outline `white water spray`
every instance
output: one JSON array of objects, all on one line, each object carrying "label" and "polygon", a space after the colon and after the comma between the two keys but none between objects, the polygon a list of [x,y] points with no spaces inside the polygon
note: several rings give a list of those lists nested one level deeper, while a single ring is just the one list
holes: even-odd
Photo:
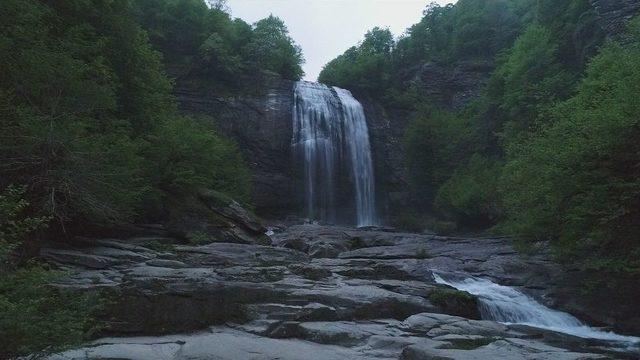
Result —
[{"label": "white water spray", "polygon": [[322,84],[301,81],[297,83],[294,90],[293,133],[292,145],[297,160],[304,164],[304,191],[307,216],[312,219],[335,222],[336,208],[336,184],[340,171],[345,169],[353,185],[353,197],[356,214],[356,222],[358,226],[376,225],[374,177],[371,150],[366,119],[362,105],[346,90],[338,88],[330,88]]},{"label": "white water spray", "polygon": [[462,280],[447,280],[434,272],[433,277],[437,283],[451,286],[457,289],[477,296],[480,302],[479,307],[483,319],[491,320],[508,324],[521,324],[568,334],[585,338],[625,343],[635,346],[640,345],[640,338],[636,337],[619,335],[611,332],[602,331],[588,326],[573,316],[567,313],[551,309],[539,303],[530,297],[513,288],[496,284],[488,280],[470,277]]}]

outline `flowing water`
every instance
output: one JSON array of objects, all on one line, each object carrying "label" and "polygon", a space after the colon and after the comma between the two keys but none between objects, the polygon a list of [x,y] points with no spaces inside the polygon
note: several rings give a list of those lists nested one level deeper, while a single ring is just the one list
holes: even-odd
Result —
[{"label": "flowing water", "polygon": [[[302,165],[304,177],[304,194],[307,216],[312,219],[336,223],[336,208],[339,204],[336,199],[339,179],[348,179],[352,189],[352,200],[356,216],[355,223],[359,226],[376,225],[375,197],[373,165],[367,123],[362,105],[346,90],[321,84],[301,81],[296,83],[294,92],[293,127],[292,145],[295,157]],[[341,176],[342,172],[346,173],[347,177]]]},{"label": "flowing water", "polygon": [[532,298],[513,288],[496,284],[486,279],[468,277],[461,279],[446,278],[442,275],[434,273],[434,278],[437,283],[449,285],[459,290],[465,291],[478,297],[480,310],[483,319],[496,321],[508,324],[521,324],[568,334],[589,339],[596,339],[624,344],[630,347],[640,347],[640,338],[615,334],[587,326],[578,319],[567,313],[551,309],[539,303]]}]

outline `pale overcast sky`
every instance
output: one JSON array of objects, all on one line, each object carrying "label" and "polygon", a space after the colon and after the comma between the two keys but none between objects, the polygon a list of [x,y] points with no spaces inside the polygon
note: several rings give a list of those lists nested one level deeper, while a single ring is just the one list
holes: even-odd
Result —
[{"label": "pale overcast sky", "polygon": [[[432,0],[227,0],[232,16],[241,18],[249,23],[253,23],[272,14],[284,20],[290,31],[292,37],[302,48],[306,61],[304,67],[306,80],[315,80],[325,64],[358,42],[362,40],[366,31],[376,26],[389,27],[396,37],[402,34],[407,28],[421,19],[423,11]],[[436,0],[442,5],[456,0]]]}]

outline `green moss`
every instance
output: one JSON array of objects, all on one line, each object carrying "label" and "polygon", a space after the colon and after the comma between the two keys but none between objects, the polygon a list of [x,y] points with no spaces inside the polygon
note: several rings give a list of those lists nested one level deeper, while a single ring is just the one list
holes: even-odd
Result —
[{"label": "green moss", "polygon": [[349,246],[351,250],[359,249],[362,248],[366,247],[366,244],[361,237],[356,236],[356,237],[351,238],[349,241]]},{"label": "green moss", "polygon": [[474,296],[466,292],[453,289],[443,288],[435,288],[428,295],[428,299],[435,305],[441,308],[445,313],[470,319],[480,319],[480,314],[478,309],[477,300]]},{"label": "green moss", "polygon": [[102,324],[94,318],[103,305],[98,295],[66,291],[52,287],[48,284],[63,274],[38,266],[30,266],[9,274],[3,274],[0,280],[0,358],[9,358],[34,354],[40,355],[62,350],[81,343],[85,341],[102,328]]},{"label": "green moss", "polygon": [[146,247],[155,251],[162,252],[172,252],[174,249],[175,244],[168,244],[155,240],[143,245]]},{"label": "green moss", "polygon": [[426,259],[431,257],[431,256],[426,249],[422,248],[421,248],[416,251],[416,258],[419,259]]},{"label": "green moss", "polygon": [[421,232],[426,229],[425,221],[424,217],[416,214],[410,213],[401,213],[396,215],[392,222],[392,226],[399,229],[406,231],[417,232]]},{"label": "green moss", "polygon": [[188,234],[187,237],[191,245],[204,245],[209,244],[215,242],[215,240],[211,235],[201,231],[196,231]]},{"label": "green moss", "polygon": [[496,338],[491,337],[487,338],[465,339],[447,340],[453,345],[445,348],[451,349],[466,350],[473,350],[478,348],[484,346],[488,345],[500,339],[501,338]]}]

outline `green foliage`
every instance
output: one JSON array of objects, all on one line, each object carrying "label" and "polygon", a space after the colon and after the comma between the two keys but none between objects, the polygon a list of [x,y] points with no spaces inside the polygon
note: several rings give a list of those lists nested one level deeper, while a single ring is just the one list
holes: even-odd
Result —
[{"label": "green foliage", "polygon": [[190,244],[195,246],[206,245],[211,243],[215,241],[210,235],[204,232],[200,231],[195,231],[195,232],[188,233],[187,238]]},{"label": "green foliage", "polygon": [[536,120],[554,100],[566,97],[568,87],[571,83],[569,76],[561,68],[557,60],[558,46],[554,44],[550,31],[538,25],[531,25],[516,41],[502,65],[498,68],[492,80],[493,86],[490,90],[490,96],[496,98],[507,119],[503,130],[506,141],[518,142],[520,137],[535,131]]},{"label": "green foliage", "polygon": [[[69,222],[108,225],[135,220],[153,212],[151,199],[164,199],[173,191],[188,191],[200,186],[213,188],[247,200],[249,183],[247,172],[234,146],[197,121],[178,117],[171,95],[171,83],[164,74],[160,55],[151,47],[147,34],[136,21],[167,27],[151,29],[150,36],[165,49],[183,46],[182,59],[192,52],[218,53],[215,33],[225,34],[223,46],[233,48],[236,41],[249,43],[252,29],[230,19],[221,6],[210,9],[201,1],[90,1],[68,0],[51,2],[18,0],[6,0],[0,6],[3,25],[0,29],[0,125],[0,187],[14,183],[25,184],[29,190],[30,201],[46,215],[51,215],[62,225]],[[203,68],[225,77],[223,69],[204,64]],[[149,12],[134,16],[142,7]],[[230,49],[229,56],[238,56]]]},{"label": "green foliage", "polygon": [[0,195],[0,271],[11,267],[11,255],[26,237],[36,231],[44,227],[50,219],[45,217],[24,217],[23,214],[26,210],[29,204],[24,197],[26,189],[14,186],[8,186]]},{"label": "green foliage", "polygon": [[416,233],[420,233],[427,229],[427,219],[419,214],[412,213],[406,212],[400,213],[395,215],[392,220],[391,225],[396,228],[401,230],[414,232]]},{"label": "green foliage", "polygon": [[77,218],[93,218],[97,222],[114,222],[130,219],[135,212],[135,204],[146,189],[139,170],[142,159],[136,154],[140,141],[135,138],[137,133],[149,129],[157,118],[169,110],[168,82],[160,72],[158,58],[145,41],[144,34],[127,14],[128,8],[120,4],[103,2],[96,4],[68,1],[49,6],[39,2],[8,0],[0,6],[2,18],[8,23],[0,34],[0,62],[4,70],[1,83],[0,125],[2,141],[0,157],[0,169],[3,179],[27,185],[34,196],[34,204],[61,221]]},{"label": "green foliage", "polygon": [[197,119],[184,117],[165,122],[158,130],[156,137],[151,142],[147,156],[155,166],[150,170],[154,186],[171,194],[209,188],[225,193],[241,201],[248,201],[250,188],[250,174],[237,148],[234,143],[217,135],[213,126],[213,120],[209,118],[203,118]]},{"label": "green foliage", "polygon": [[[543,238],[557,239],[556,248],[561,255],[580,255],[590,252],[594,258],[606,254],[607,258],[618,256],[628,260],[615,267],[621,270],[639,271],[637,250],[640,246],[637,239],[639,214],[640,190],[638,167],[640,148],[638,144],[638,122],[640,118],[640,105],[637,100],[640,92],[640,38],[634,32],[633,43],[624,46],[611,42],[591,62],[575,96],[555,107],[551,113],[550,125],[544,128],[538,137],[509,148],[508,162],[505,168],[502,188],[507,216],[504,227],[507,231],[536,239]],[[639,24],[636,20],[633,29]]]},{"label": "green foliage", "polygon": [[519,13],[525,1],[500,0],[496,1],[461,0],[455,5],[441,6],[432,2],[425,10],[421,22],[413,26],[396,42],[389,30],[374,28],[365,35],[365,40],[357,46],[351,48],[325,66],[319,77],[320,82],[365,92],[383,98],[394,92],[403,91],[412,86],[407,79],[407,70],[415,68],[426,62],[446,63],[461,59],[480,61],[491,60],[501,50],[509,46],[515,37],[520,26]]},{"label": "green foliage", "polygon": [[237,90],[247,86],[250,81],[258,81],[262,73],[272,73],[287,79],[298,80],[304,75],[301,66],[303,60],[301,49],[292,40],[284,23],[279,18],[272,16],[261,20],[252,26],[239,19],[232,19],[224,2],[206,2],[202,0],[140,0],[134,2],[136,18],[147,32],[153,45],[163,53],[168,71],[181,84],[194,85],[208,89],[223,90]]},{"label": "green foliage", "polygon": [[486,158],[478,154],[474,154],[466,165],[455,170],[450,179],[440,186],[434,204],[436,209],[447,217],[467,226],[479,227],[481,228],[491,224],[499,217],[499,200],[497,187],[502,165],[495,160]]},{"label": "green foliage", "polygon": [[342,55],[328,63],[320,74],[318,80],[324,83],[380,95],[388,86],[390,79],[390,71],[392,51],[395,46],[392,33],[387,29],[383,29],[376,27],[367,33],[363,42],[356,47],[352,47]]},{"label": "green foliage", "polygon": [[404,143],[407,165],[410,171],[412,186],[420,201],[431,202],[435,199],[435,189],[448,179],[455,166],[463,161],[474,150],[472,146],[474,134],[471,118],[446,111],[422,109],[409,125],[405,133]]},{"label": "green foliage", "polygon": [[448,288],[434,288],[428,295],[429,301],[438,306],[444,311],[449,314],[460,316],[470,319],[479,319],[480,317],[477,300],[474,296],[467,292],[457,290]]},{"label": "green foliage", "polygon": [[55,352],[86,341],[100,327],[95,317],[99,302],[94,296],[55,289],[49,285],[53,281],[60,275],[56,272],[50,271],[38,266],[31,266],[9,273],[4,273],[0,280],[0,356],[4,357],[24,356],[32,354]]},{"label": "green foliage", "polygon": [[304,74],[301,67],[303,60],[301,48],[295,44],[289,35],[287,27],[281,19],[270,15],[270,16],[257,22],[254,26],[252,41],[248,45],[248,51],[250,58],[258,62],[257,64],[261,69],[271,71],[279,74],[286,79],[299,80]]},{"label": "green foliage", "polygon": [[10,186],[4,190],[0,196],[0,357],[9,358],[59,350],[86,340],[97,327],[97,323],[93,317],[99,306],[100,302],[92,296],[58,290],[49,285],[61,274],[30,263],[25,267],[17,268],[14,253],[38,230],[42,229],[50,219],[42,217],[30,217],[25,215],[30,204],[24,199],[25,189],[20,187]]}]

